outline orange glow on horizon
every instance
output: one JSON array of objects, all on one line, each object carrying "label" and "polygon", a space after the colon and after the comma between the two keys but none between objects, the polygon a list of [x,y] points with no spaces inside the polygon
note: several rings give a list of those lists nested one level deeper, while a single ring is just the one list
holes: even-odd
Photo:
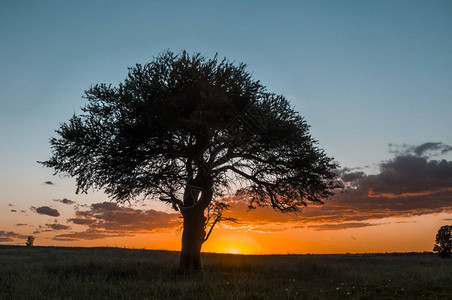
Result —
[{"label": "orange glow on horizon", "polygon": [[223,253],[232,254],[242,254],[242,250],[239,248],[234,246],[230,246],[223,250],[226,251]]},{"label": "orange glow on horizon", "polygon": [[222,234],[224,235],[219,235],[207,243],[202,251],[211,252],[233,254],[254,254],[262,252],[262,248],[260,244],[253,238],[248,235],[234,234]]}]

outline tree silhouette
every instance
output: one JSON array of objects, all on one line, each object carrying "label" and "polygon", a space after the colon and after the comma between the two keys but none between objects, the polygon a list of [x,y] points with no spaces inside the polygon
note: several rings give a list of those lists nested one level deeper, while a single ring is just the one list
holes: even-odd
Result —
[{"label": "tree silhouette", "polygon": [[439,256],[443,258],[450,258],[451,256],[452,242],[452,226],[446,225],[440,228],[436,236],[436,239],[433,251],[438,253]]},{"label": "tree silhouette", "polygon": [[32,236],[28,236],[27,239],[26,243],[26,247],[32,247],[34,244],[34,240],[36,239]]},{"label": "tree silhouette", "polygon": [[297,211],[311,202],[320,203],[331,195],[331,190],[339,185],[332,170],[338,166],[323,151],[315,146],[316,141],[310,136],[307,124],[283,96],[267,92],[265,87],[247,72],[245,64],[235,64],[225,60],[209,59],[199,54],[189,55],[185,50],[178,55],[166,50],[149,63],[129,68],[128,77],[117,87],[105,84],[98,84],[85,91],[87,102],[80,115],[75,115],[57,130],[59,137],[50,140],[53,156],[47,161],[41,163],[59,173],[66,173],[76,178],[77,192],[87,192],[89,188],[102,189],[115,201],[122,202],[138,197],[158,199],[167,203],[183,215],[183,230],[180,266],[182,270],[201,269],[200,255],[201,247],[210,234],[214,225],[227,219],[221,214],[228,205],[221,200],[224,192],[237,191],[249,202],[250,207],[269,206],[283,212]]}]

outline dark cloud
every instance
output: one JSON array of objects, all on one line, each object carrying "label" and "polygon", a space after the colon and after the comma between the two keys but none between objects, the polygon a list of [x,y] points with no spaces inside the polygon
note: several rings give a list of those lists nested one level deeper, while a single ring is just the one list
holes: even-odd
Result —
[{"label": "dark cloud", "polygon": [[55,184],[51,181],[45,181],[44,184],[49,185],[53,185]]},{"label": "dark cloud", "polygon": [[9,204],[7,205],[11,207],[15,205],[9,203]]},{"label": "dark cloud", "polygon": [[91,205],[89,210],[83,211],[76,211],[76,217],[67,220],[74,224],[88,226],[88,231],[70,233],[56,236],[55,240],[67,240],[99,239],[122,236],[132,236],[138,233],[152,232],[166,230],[174,230],[180,224],[179,213],[168,213],[151,209],[147,210],[120,206],[113,202],[104,202],[100,203],[95,203]]},{"label": "dark cloud", "polygon": [[9,210],[12,212],[17,212],[17,210],[13,209]]},{"label": "dark cloud", "polygon": [[70,227],[66,225],[55,223],[53,224],[46,224],[46,226],[53,229],[54,230],[65,230],[70,229]]},{"label": "dark cloud", "polygon": [[31,210],[34,211],[39,214],[47,215],[51,216],[56,217],[60,216],[60,214],[57,209],[54,209],[47,206],[40,206],[42,207],[34,208],[36,207],[31,207]]},{"label": "dark cloud", "polygon": [[54,199],[54,201],[63,203],[64,204],[73,205],[71,204],[76,204],[76,202],[72,200],[66,199],[68,198],[65,198],[61,199]]},{"label": "dark cloud", "polygon": [[[91,209],[88,211],[77,211],[75,220],[71,219],[79,224],[85,222],[88,227],[92,229],[102,229],[116,231],[150,231],[174,228],[179,222],[178,218],[180,214],[163,212],[151,209],[147,210],[136,209],[128,207],[119,206],[115,203],[111,202],[104,202],[100,203],[91,204]],[[90,222],[94,220],[96,222]]]},{"label": "dark cloud", "polygon": [[344,173],[341,177],[341,179],[345,182],[350,182],[355,181],[365,176],[365,173],[363,172],[353,172],[349,173]]},{"label": "dark cloud", "polygon": [[28,224],[21,223],[17,223],[17,224],[14,225],[19,227],[22,226],[28,226]]},{"label": "dark cloud", "polygon": [[0,231],[0,239],[7,239],[18,238],[23,239],[28,237],[25,235],[24,235],[10,231],[8,232],[4,231]]},{"label": "dark cloud", "polygon": [[86,225],[91,224],[96,222],[98,220],[93,219],[77,218],[72,218],[68,219],[68,222],[71,222],[75,224],[82,225]]},{"label": "dark cloud", "polygon": [[[407,154],[400,154],[392,159],[381,163],[379,174],[367,175],[361,172],[351,171],[350,169],[339,171],[340,176],[350,180],[343,192],[339,192],[325,202],[324,206],[308,206],[299,214],[281,214],[270,209],[260,208],[247,212],[247,203],[238,198],[229,199],[230,210],[225,213],[225,217],[235,217],[243,226],[249,224],[291,223],[301,227],[309,225],[316,225],[312,229],[334,228],[341,229],[344,223],[351,224],[349,228],[353,226],[361,226],[370,220],[380,220],[386,218],[393,218],[408,217],[447,212],[452,212],[452,162],[444,160],[430,160],[424,157]],[[317,226],[327,222],[328,226]]]},{"label": "dark cloud", "polygon": [[448,145],[447,145],[440,142],[433,143],[435,142],[428,142],[418,146],[414,146],[413,148],[409,149],[415,153],[413,154],[420,156],[437,152],[440,152],[441,154],[445,154],[450,151],[452,151],[452,147]]},{"label": "dark cloud", "polygon": [[433,192],[446,188],[452,188],[452,162],[444,160],[427,160],[427,158],[408,155],[404,156],[399,156],[394,159],[380,165],[380,173],[376,175],[368,176],[361,179],[360,185],[367,189],[371,188],[373,193],[388,193],[396,195],[400,195],[406,193]]},{"label": "dark cloud", "polygon": [[7,237],[0,237],[0,242],[8,242],[12,241],[12,239]]}]

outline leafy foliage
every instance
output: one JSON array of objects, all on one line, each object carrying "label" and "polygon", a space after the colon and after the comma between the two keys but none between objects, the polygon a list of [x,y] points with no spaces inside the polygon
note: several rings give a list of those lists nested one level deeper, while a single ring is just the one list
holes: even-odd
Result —
[{"label": "leafy foliage", "polygon": [[[97,84],[84,92],[88,103],[82,110],[82,114],[74,116],[57,131],[59,137],[50,139],[53,155],[50,160],[41,163],[54,169],[58,173],[66,173],[76,178],[77,192],[87,192],[89,188],[102,189],[116,201],[123,202],[139,196],[149,197],[170,203],[176,210],[196,204],[200,192],[190,190],[192,197],[183,197],[189,186],[201,186],[198,179],[208,177],[211,182],[214,198],[219,199],[225,190],[237,190],[249,199],[251,207],[268,205],[283,212],[296,211],[310,202],[321,202],[331,194],[331,190],[339,186],[332,171],[337,166],[323,151],[315,146],[316,141],[309,135],[309,126],[284,97],[267,92],[265,87],[258,81],[252,79],[244,64],[236,65],[226,60],[208,59],[199,54],[191,56],[185,51],[178,55],[166,50],[149,63],[130,68],[128,76],[117,88],[106,84]],[[201,204],[206,208],[210,205],[212,211],[220,212],[221,206],[212,207],[212,197],[208,198]]]},{"label": "leafy foliage", "polygon": [[440,228],[436,236],[436,239],[433,251],[438,253],[439,256],[443,258],[450,258],[451,256],[452,242],[452,226],[446,225]]}]

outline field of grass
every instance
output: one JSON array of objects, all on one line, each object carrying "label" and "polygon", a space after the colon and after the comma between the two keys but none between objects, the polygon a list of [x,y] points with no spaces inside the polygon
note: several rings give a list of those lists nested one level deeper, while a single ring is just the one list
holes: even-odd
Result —
[{"label": "field of grass", "polygon": [[441,259],[432,254],[395,254],[339,255],[280,255],[258,256],[215,254],[203,254],[204,271],[188,275],[181,275],[177,272],[178,252],[122,249],[118,248],[73,248],[0,246],[0,299],[400,299],[452,299],[452,260]]}]

